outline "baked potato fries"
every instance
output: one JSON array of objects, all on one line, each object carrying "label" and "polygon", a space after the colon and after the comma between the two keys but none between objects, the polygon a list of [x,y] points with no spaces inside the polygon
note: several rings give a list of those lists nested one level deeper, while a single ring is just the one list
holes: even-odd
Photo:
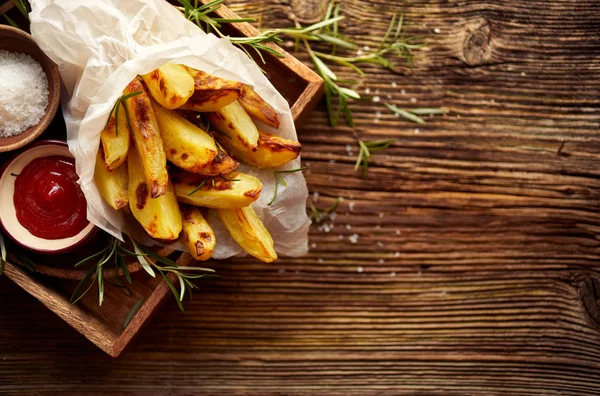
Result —
[{"label": "baked potato fries", "polygon": [[250,87],[241,83],[220,78],[186,66],[177,64],[166,64],[151,72],[135,78],[126,88],[116,107],[120,111],[111,113],[105,129],[101,133],[101,144],[97,156],[94,179],[102,197],[112,209],[130,212],[152,238],[162,241],[180,240],[196,260],[206,260],[210,258],[217,242],[214,231],[206,219],[207,210],[215,210],[234,240],[249,254],[265,262],[271,262],[277,259],[272,237],[251,206],[260,196],[263,185],[258,178],[235,170],[241,162],[260,168],[275,168],[297,158],[302,148],[299,142],[288,140],[260,130],[253,120],[278,128],[280,124],[279,114]]}]

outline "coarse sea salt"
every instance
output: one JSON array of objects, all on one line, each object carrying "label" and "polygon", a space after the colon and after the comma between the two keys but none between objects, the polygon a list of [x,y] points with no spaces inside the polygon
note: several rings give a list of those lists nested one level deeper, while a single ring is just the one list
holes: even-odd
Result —
[{"label": "coarse sea salt", "polygon": [[47,78],[40,64],[29,55],[18,53],[13,53],[0,49],[0,107],[0,137],[8,137],[18,135],[28,128],[37,124],[43,116],[48,102],[49,95]]}]

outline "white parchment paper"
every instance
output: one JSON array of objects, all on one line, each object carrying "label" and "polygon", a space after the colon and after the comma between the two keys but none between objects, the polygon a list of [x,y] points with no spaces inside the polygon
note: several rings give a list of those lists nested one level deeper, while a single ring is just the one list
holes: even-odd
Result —
[{"label": "white parchment paper", "polygon": [[[121,95],[124,88],[136,75],[147,73],[168,62],[185,64],[220,77],[250,84],[281,116],[281,127],[277,130],[262,126],[266,130],[289,139],[298,139],[287,101],[278,93],[253,61],[226,39],[220,39],[211,34],[207,35],[164,0],[31,0],[32,11],[30,15],[32,35],[44,52],[58,65],[63,84],[61,96],[63,114],[66,122],[69,148],[75,157],[79,181],[88,203],[88,217],[91,222],[113,235],[121,238],[121,232],[136,234],[140,228],[131,225],[131,220],[104,203],[93,181],[95,157],[100,141],[100,135],[112,106]],[[239,170],[259,177],[263,184],[262,194],[253,206],[273,237],[276,251],[281,255],[298,256],[307,253],[307,235],[310,222],[306,215],[305,204],[308,193],[302,172],[284,174],[289,187],[278,185],[278,199],[270,206],[266,205],[273,194],[274,182],[272,172],[243,165]],[[211,210],[208,220],[215,230],[218,245],[212,257],[223,258],[244,254],[242,250],[228,234],[216,214]],[[301,166],[298,159],[281,169],[291,169]],[[174,243],[173,248],[182,247]]]}]

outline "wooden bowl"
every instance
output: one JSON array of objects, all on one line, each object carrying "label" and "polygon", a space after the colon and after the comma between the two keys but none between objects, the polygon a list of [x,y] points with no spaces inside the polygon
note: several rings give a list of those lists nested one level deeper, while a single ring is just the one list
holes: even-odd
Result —
[{"label": "wooden bowl", "polygon": [[47,77],[49,94],[48,102],[44,114],[37,125],[31,126],[19,135],[8,137],[0,137],[0,152],[12,151],[22,147],[33,141],[43,133],[54,118],[56,114],[60,100],[60,79],[57,66],[45,55],[30,35],[23,31],[10,26],[0,25],[0,49],[11,52],[23,53],[29,55],[39,62]]}]

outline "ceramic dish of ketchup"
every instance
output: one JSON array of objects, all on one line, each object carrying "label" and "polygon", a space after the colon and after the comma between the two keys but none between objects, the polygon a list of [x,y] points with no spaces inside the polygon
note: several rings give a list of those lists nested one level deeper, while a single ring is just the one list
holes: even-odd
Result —
[{"label": "ceramic dish of ketchup", "polygon": [[57,141],[40,141],[14,157],[5,164],[0,177],[0,224],[7,235],[19,245],[36,252],[46,254],[66,253],[88,241],[97,230],[87,219],[86,201],[77,181],[74,160],[65,142]]}]

